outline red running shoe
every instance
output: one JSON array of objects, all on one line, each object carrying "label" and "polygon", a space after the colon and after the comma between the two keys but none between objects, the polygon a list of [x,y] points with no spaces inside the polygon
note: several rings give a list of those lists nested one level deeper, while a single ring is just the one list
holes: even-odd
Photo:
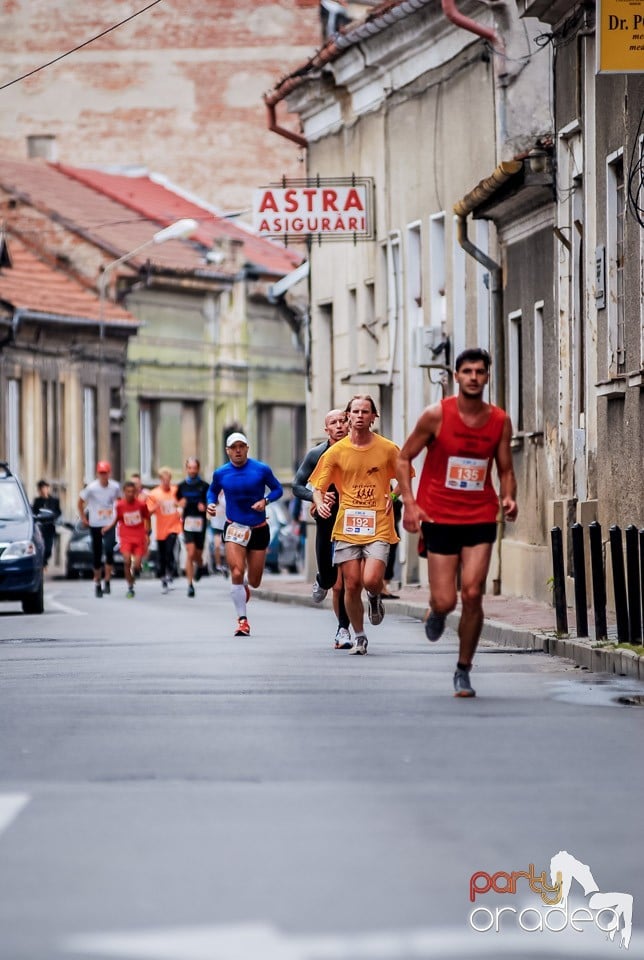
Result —
[{"label": "red running shoe", "polygon": [[248,620],[244,617],[240,617],[237,621],[237,626],[234,635],[235,637],[242,636],[250,636],[250,626]]}]

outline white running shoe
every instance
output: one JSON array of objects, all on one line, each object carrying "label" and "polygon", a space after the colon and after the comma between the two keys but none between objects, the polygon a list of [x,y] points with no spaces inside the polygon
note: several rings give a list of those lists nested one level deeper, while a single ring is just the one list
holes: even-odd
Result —
[{"label": "white running shoe", "polygon": [[334,649],[350,650],[352,646],[351,636],[349,630],[343,627],[338,627],[334,642]]},{"label": "white running shoe", "polygon": [[355,655],[367,655],[368,638],[364,635],[356,636],[354,645],[350,649],[349,653]]}]

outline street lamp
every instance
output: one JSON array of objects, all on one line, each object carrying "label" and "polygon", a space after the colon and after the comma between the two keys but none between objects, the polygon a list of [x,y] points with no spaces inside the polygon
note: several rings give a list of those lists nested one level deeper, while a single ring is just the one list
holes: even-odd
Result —
[{"label": "street lamp", "polygon": [[149,240],[104,266],[103,271],[99,278],[99,311],[100,339],[104,338],[104,325],[105,303],[107,296],[108,279],[112,270],[121,264],[127,261],[149,246],[175,239],[183,239],[193,235],[200,225],[195,219],[183,218],[156,232]]}]

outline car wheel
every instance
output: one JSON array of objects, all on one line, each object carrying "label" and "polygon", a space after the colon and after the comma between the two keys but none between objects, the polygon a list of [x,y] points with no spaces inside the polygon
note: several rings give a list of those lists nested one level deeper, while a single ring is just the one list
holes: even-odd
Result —
[{"label": "car wheel", "polygon": [[44,614],[44,596],[43,583],[42,579],[39,588],[35,593],[29,595],[22,600],[22,605],[23,613],[28,614]]}]

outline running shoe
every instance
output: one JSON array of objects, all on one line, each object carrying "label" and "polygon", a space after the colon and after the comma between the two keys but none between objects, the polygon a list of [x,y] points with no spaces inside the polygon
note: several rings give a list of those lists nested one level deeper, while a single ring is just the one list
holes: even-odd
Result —
[{"label": "running shoe", "polygon": [[250,636],[250,626],[247,618],[243,617],[239,617],[237,621],[236,629],[234,635],[235,637],[242,636]]},{"label": "running shoe", "polygon": [[199,582],[203,575],[204,571],[204,569],[202,565],[198,565],[196,568],[195,573],[195,582]]},{"label": "running shoe", "polygon": [[360,635],[355,638],[355,643],[351,648],[349,652],[354,655],[367,655],[368,638],[364,635]]},{"label": "running shoe", "polygon": [[167,594],[169,589],[168,585],[168,581],[166,579],[162,579],[161,588],[162,586],[162,592],[163,594]]},{"label": "running shoe", "polygon": [[313,582],[311,594],[313,601],[318,604],[323,602],[327,595],[328,591],[327,589],[322,588],[317,579]]},{"label": "running shoe", "polygon": [[135,597],[135,592],[133,588],[129,588],[126,594],[126,598],[130,599]]},{"label": "running shoe", "polygon": [[379,625],[384,618],[385,614],[384,606],[379,595],[372,595],[367,592],[368,604],[368,616],[369,620],[372,625]]},{"label": "running shoe", "polygon": [[192,583],[188,585],[187,595],[190,599],[195,597],[195,590],[193,585]]},{"label": "running shoe", "polygon": [[471,685],[469,674],[469,670],[465,670],[457,667],[453,679],[455,692],[453,696],[464,698],[471,698],[476,696],[475,692]]},{"label": "running shoe", "polygon": [[103,595],[109,595],[111,594],[111,590],[110,581],[105,581],[102,589]]},{"label": "running shoe", "polygon": [[102,598],[103,594],[103,591],[100,583],[96,583],[95,586],[95,597],[98,598]]},{"label": "running shoe", "polygon": [[334,642],[334,649],[346,650],[351,649],[352,645],[351,636],[349,630],[343,627],[338,627]]},{"label": "running shoe", "polygon": [[442,636],[445,626],[446,618],[446,614],[437,614],[432,611],[431,610],[425,622],[425,632],[427,639],[431,642],[435,642]]}]

